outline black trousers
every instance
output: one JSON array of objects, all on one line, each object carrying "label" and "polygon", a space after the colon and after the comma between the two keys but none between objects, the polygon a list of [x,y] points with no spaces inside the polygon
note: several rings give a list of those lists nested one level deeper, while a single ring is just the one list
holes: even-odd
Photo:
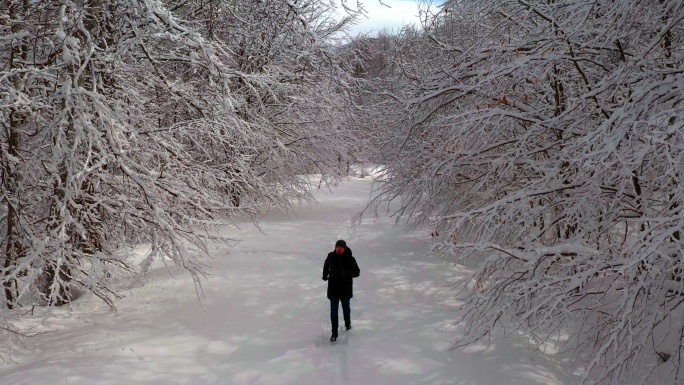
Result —
[{"label": "black trousers", "polygon": [[351,324],[350,315],[350,298],[330,298],[331,310],[331,314],[332,332],[336,334],[338,331],[338,317],[339,303],[341,302],[344,316],[345,326],[349,326]]}]

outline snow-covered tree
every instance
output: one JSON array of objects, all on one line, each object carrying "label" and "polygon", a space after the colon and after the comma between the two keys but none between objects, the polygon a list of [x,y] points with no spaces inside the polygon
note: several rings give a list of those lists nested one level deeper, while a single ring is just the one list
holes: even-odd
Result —
[{"label": "snow-covered tree", "polygon": [[[228,122],[212,113],[211,107],[224,97],[210,87],[178,87],[159,62],[165,59],[190,60],[175,55],[190,47],[203,52],[203,39],[178,25],[157,2],[143,2],[134,7],[125,2],[53,2],[13,3],[7,18],[7,27],[18,31],[7,42],[11,65],[3,73],[3,114],[8,115],[4,148],[7,233],[3,272],[7,307],[14,307],[22,296],[30,295],[35,301],[58,305],[69,302],[73,289],[93,292],[109,302],[111,291],[107,284],[113,268],[129,269],[118,250],[121,246],[151,239],[154,250],[164,249],[180,264],[197,274],[200,270],[181,242],[184,238],[200,246],[203,242],[196,231],[202,222],[220,216],[225,205],[216,190],[218,169],[192,165],[192,143],[212,134],[216,121]],[[162,120],[163,112],[151,109],[161,95],[184,105],[196,105],[195,116],[171,123]],[[198,107],[198,94],[213,102]],[[205,54],[207,66],[214,65]],[[163,44],[175,38],[174,44]]]},{"label": "snow-covered tree", "polygon": [[[341,59],[342,49],[334,43],[338,36],[354,19],[356,13],[351,12],[338,20],[333,18],[336,2],[327,0],[285,1],[281,0],[253,1],[211,1],[211,7],[184,1],[177,12],[204,15],[198,18],[205,21],[202,29],[221,49],[216,52],[234,72],[229,81],[232,96],[236,99],[235,108],[238,116],[253,130],[270,139],[264,147],[254,146],[248,150],[251,154],[251,165],[259,175],[280,185],[294,184],[294,175],[308,173],[335,174],[339,158],[346,158],[356,144],[353,138],[355,128],[341,123],[354,114],[350,101],[354,83]],[[209,10],[221,16],[221,22],[211,21]],[[236,190],[235,197],[237,203],[244,192]]]},{"label": "snow-covered tree", "polygon": [[[139,280],[154,259],[165,255],[190,273],[197,283],[205,270],[200,258],[215,237],[212,231],[242,216],[254,218],[257,209],[268,204],[287,209],[293,199],[309,196],[301,174],[315,168],[324,174],[330,172],[355,144],[352,131],[338,123],[350,111],[338,106],[350,105],[351,86],[328,37],[349,22],[326,21],[331,2],[180,2],[112,0],[52,0],[36,1],[14,0],[0,10],[0,90],[2,202],[0,209],[3,257],[0,273],[3,286],[0,320],[14,307],[33,304],[57,306],[70,303],[78,292],[94,293],[111,306],[118,295],[115,282],[123,274]],[[142,266],[132,266],[128,259],[129,247],[143,243],[152,247]],[[240,54],[235,43],[255,44],[247,56]]]},{"label": "snow-covered tree", "polygon": [[[474,267],[464,301],[466,334],[461,343],[476,341],[498,328],[524,335],[540,345],[569,337],[564,346],[573,348],[591,381],[619,384],[634,376],[642,381],[657,372],[662,383],[681,383],[684,373],[680,362],[684,353],[682,254],[682,173],[684,169],[684,50],[684,4],[679,0],[641,1],[526,1],[508,2],[492,1],[447,1],[425,25],[424,51],[433,51],[428,71],[406,72],[405,87],[396,93],[406,109],[390,130],[382,150],[387,167],[377,202],[401,196],[400,212],[408,214],[413,225],[429,224],[441,240],[434,251],[448,252],[461,263]],[[656,358],[670,358],[666,365],[656,365]]]}]

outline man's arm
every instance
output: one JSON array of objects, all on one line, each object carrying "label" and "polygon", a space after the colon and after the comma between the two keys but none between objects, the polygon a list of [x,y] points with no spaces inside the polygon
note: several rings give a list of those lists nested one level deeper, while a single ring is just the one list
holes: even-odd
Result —
[{"label": "man's arm", "polygon": [[322,279],[325,281],[328,279],[329,275],[329,270],[328,258],[325,259],[323,270],[323,275]]},{"label": "man's arm", "polygon": [[354,278],[359,277],[360,273],[360,269],[354,257],[352,257],[352,261],[353,263],[352,265],[353,269],[351,272],[352,277]]},{"label": "man's arm", "polygon": [[350,257],[351,261],[346,267],[350,269],[345,269],[341,270],[342,279],[343,278],[354,278],[359,277],[360,273],[360,270],[356,261],[354,257]]}]

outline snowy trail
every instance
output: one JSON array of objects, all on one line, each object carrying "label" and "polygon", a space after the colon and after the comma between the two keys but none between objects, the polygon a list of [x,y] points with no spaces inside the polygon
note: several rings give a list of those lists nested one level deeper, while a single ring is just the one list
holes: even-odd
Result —
[{"label": "snowy trail", "polygon": [[[317,204],[300,208],[291,218],[279,213],[268,213],[260,223],[265,235],[248,225],[229,234],[244,241],[228,253],[223,246],[216,246],[210,275],[204,284],[206,313],[197,300],[192,283],[185,275],[172,280],[164,269],[157,269],[145,287],[132,289],[126,298],[118,303],[119,313],[108,312],[96,299],[88,298],[76,302],[74,311],[47,321],[45,327],[59,332],[41,335],[29,341],[30,352],[16,355],[19,363],[0,366],[0,384],[211,384],[386,385],[407,384],[426,385],[575,384],[578,380],[561,372],[558,362],[527,350],[513,340],[449,351],[449,341],[458,336],[459,328],[449,324],[458,317],[448,284],[457,272],[448,262],[423,256],[425,245],[420,241],[426,234],[407,234],[389,218],[365,219],[358,229],[349,229],[349,220],[360,209],[370,189],[370,180],[351,180],[330,191],[319,191]],[[338,237],[346,239],[360,265],[361,275],[355,282],[355,296],[352,302],[352,330],[332,346],[329,342],[328,303],[321,275],[322,262]]]}]

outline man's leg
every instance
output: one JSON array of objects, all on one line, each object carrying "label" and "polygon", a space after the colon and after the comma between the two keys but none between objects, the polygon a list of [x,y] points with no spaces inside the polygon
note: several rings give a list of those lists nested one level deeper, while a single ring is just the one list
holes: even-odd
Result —
[{"label": "man's leg", "polygon": [[338,331],[338,318],[339,298],[331,298],[330,300],[331,308],[331,312],[330,314],[332,327],[332,331],[333,335],[337,335]]},{"label": "man's leg", "polygon": [[349,329],[351,325],[350,310],[350,298],[343,298],[345,299],[340,299],[342,306],[344,319],[346,328]]}]

